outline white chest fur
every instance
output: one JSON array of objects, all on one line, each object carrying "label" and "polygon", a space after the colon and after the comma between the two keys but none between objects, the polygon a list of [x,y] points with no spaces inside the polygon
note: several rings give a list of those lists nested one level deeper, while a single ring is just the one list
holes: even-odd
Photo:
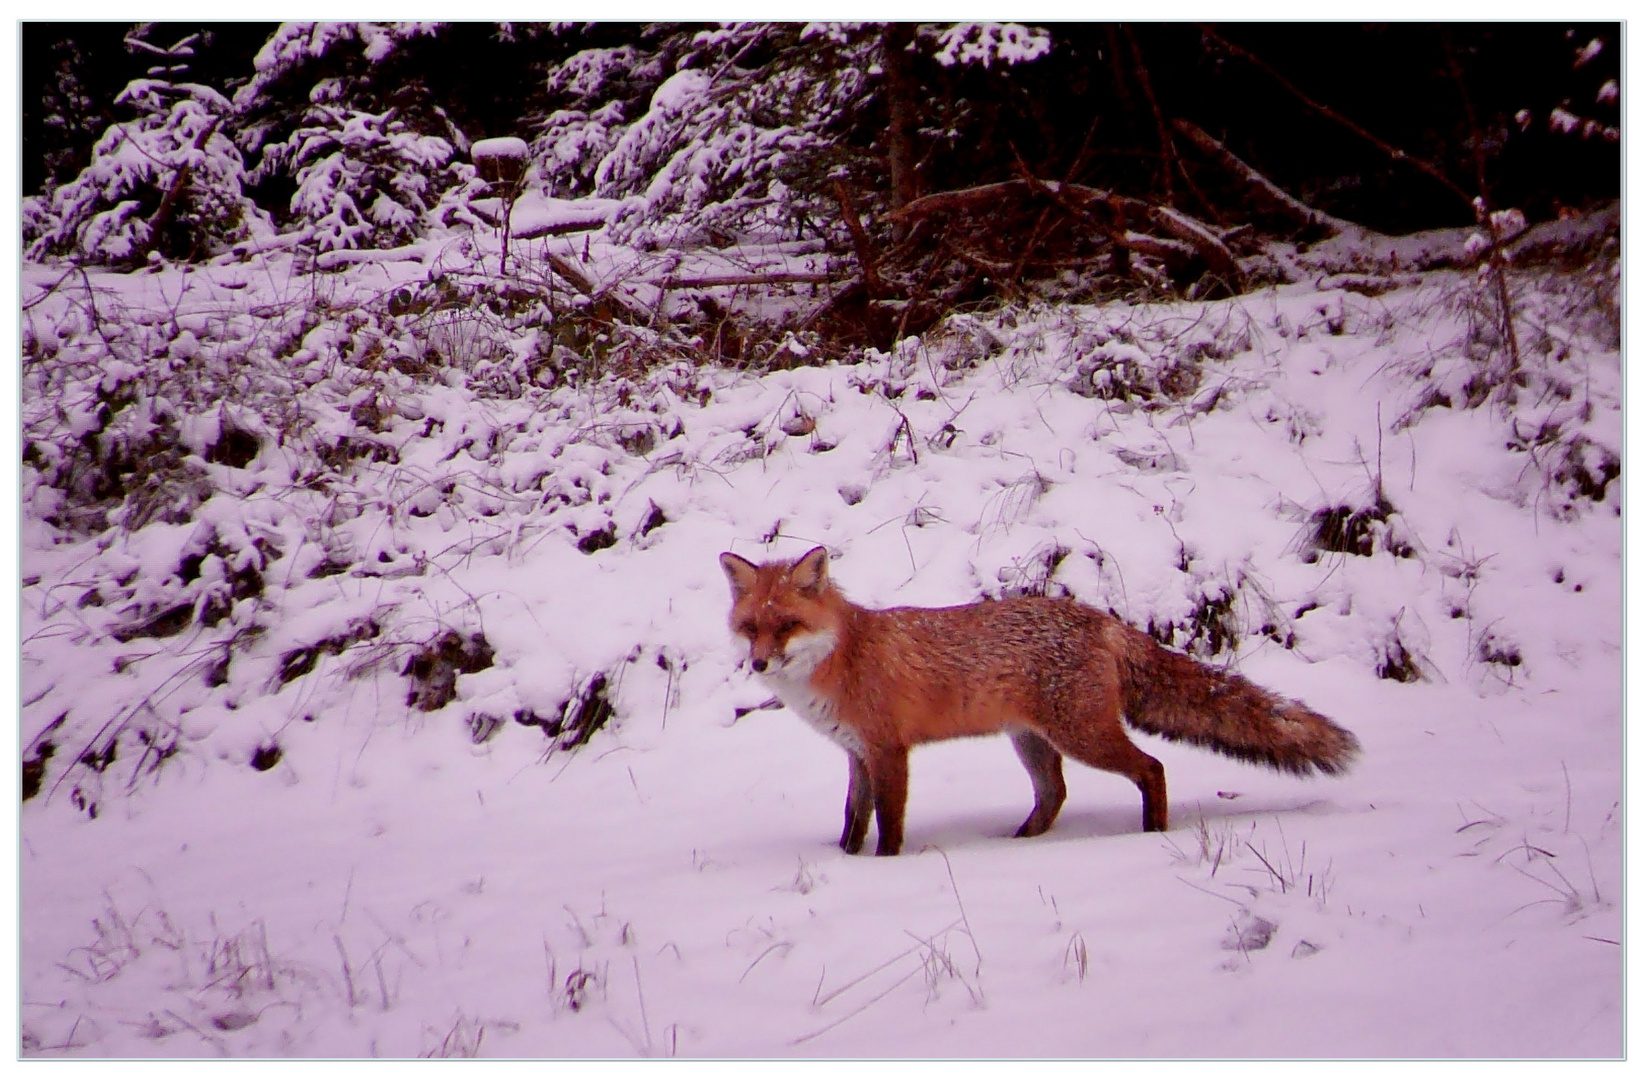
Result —
[{"label": "white chest fur", "polygon": [[865,747],[855,731],[840,723],[834,702],[811,686],[811,676],[821,662],[833,652],[838,640],[831,631],[792,636],[788,643],[785,658],[760,675],[763,681],[774,690],[783,704],[819,733],[855,756],[862,756]]},{"label": "white chest fur", "polygon": [[861,757],[865,746],[855,731],[840,723],[835,705],[829,698],[813,689],[807,677],[796,679],[780,673],[763,675],[763,679],[776,693],[785,706],[820,734],[855,756]]}]

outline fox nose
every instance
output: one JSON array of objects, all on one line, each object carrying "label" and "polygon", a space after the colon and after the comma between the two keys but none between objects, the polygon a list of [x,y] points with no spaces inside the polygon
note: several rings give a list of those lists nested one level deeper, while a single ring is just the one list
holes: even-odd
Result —
[{"label": "fox nose", "polygon": [[751,660],[751,666],[754,672],[759,673],[763,673],[766,669],[768,665],[768,661],[761,658],[755,658]]}]

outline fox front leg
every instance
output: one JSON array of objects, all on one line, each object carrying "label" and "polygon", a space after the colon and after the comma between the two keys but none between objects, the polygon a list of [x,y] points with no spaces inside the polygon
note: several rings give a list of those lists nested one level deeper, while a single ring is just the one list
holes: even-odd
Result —
[{"label": "fox front leg", "polygon": [[845,809],[845,822],[839,845],[848,854],[859,854],[864,842],[873,806],[872,788],[867,767],[860,756],[848,752],[850,774]]},{"label": "fox front leg", "polygon": [[865,763],[871,786],[878,832],[876,856],[893,856],[899,854],[903,842],[904,818],[907,795],[908,769],[908,747],[871,749],[866,756]]}]

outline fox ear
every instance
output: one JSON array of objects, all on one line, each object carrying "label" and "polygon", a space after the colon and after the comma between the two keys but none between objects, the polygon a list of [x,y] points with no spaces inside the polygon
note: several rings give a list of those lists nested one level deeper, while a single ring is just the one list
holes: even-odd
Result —
[{"label": "fox ear", "polygon": [[798,589],[805,591],[814,591],[827,582],[827,548],[818,545],[794,563],[790,575],[791,582]]},{"label": "fox ear", "polygon": [[748,593],[754,585],[758,568],[747,560],[729,552],[724,552],[718,558],[725,573],[735,598],[740,598]]}]

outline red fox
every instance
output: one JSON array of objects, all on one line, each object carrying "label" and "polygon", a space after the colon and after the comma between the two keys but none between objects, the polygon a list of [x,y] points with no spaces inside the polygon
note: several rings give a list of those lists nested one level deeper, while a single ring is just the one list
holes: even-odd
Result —
[{"label": "red fox", "polygon": [[1168,829],[1168,806],[1163,765],[1134,745],[1122,729],[1122,719],[1137,729],[1294,774],[1341,773],[1360,752],[1356,736],[1302,705],[1173,651],[1118,619],[1070,599],[1029,597],[934,609],[908,607],[876,610],[852,604],[830,582],[826,550],[819,546],[796,560],[757,565],[728,552],[719,557],[732,589],[731,629],[747,643],[749,664],[790,709],[848,753],[850,774],[840,846],[851,855],[862,850],[872,807],[878,823],[877,855],[897,855],[902,846],[909,749],[924,742],[1007,732],[1034,785],[1035,806],[1015,835],[1033,837],[1051,828],[1066,797],[1062,755],[1130,778],[1142,792],[1142,828],[1150,832]]}]

